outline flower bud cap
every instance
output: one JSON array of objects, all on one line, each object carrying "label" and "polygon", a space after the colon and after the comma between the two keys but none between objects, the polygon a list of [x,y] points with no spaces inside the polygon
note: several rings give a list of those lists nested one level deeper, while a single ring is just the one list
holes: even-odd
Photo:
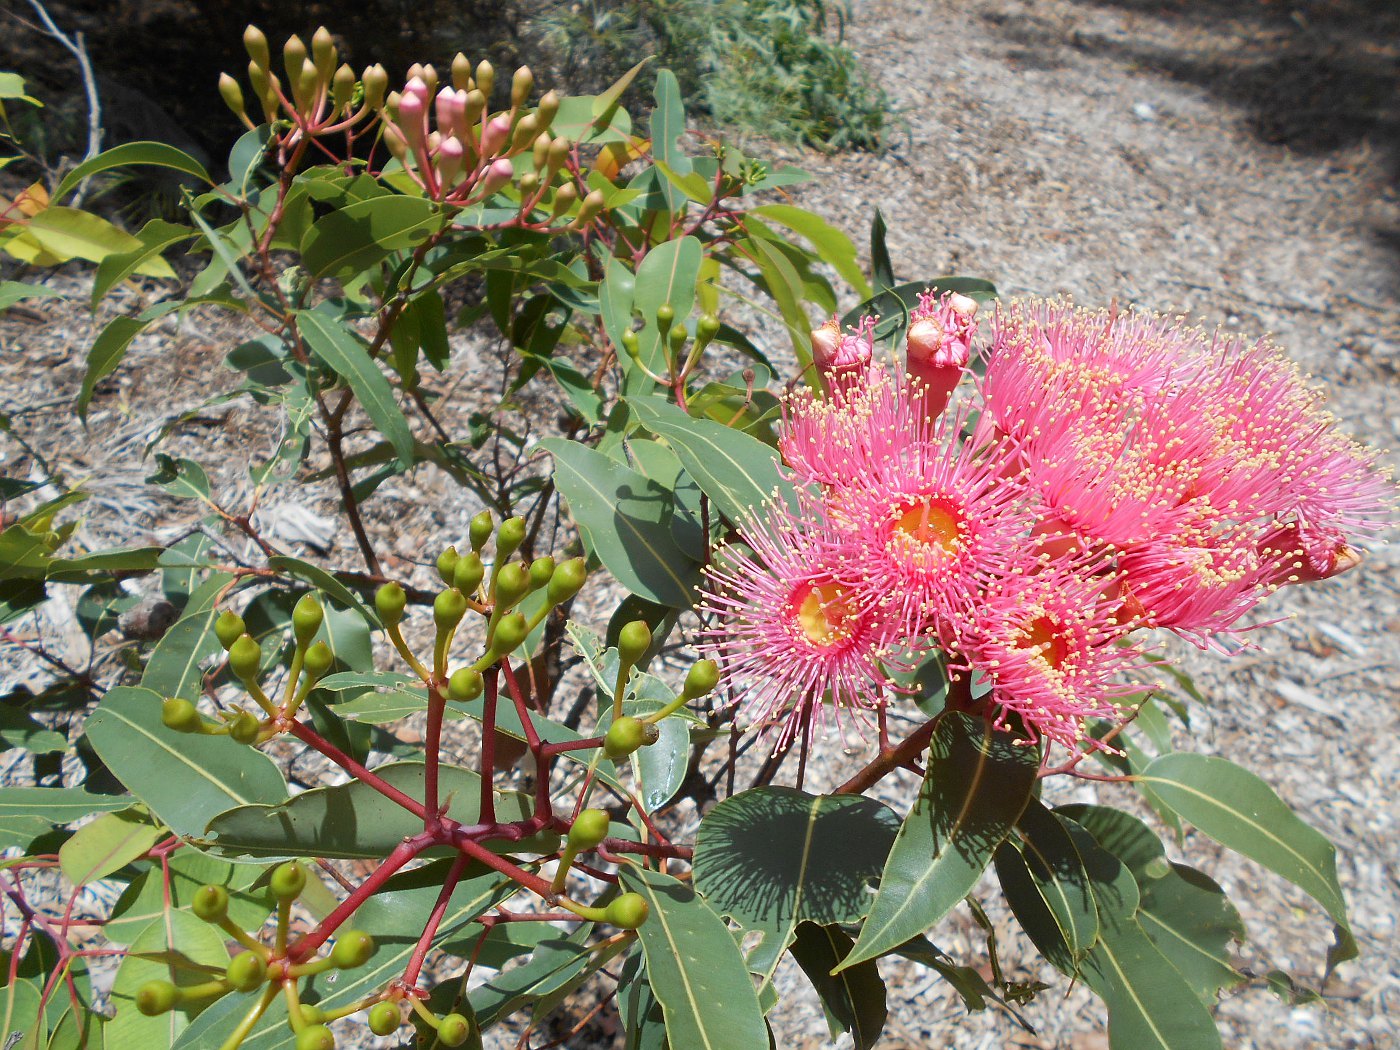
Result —
[{"label": "flower bud cap", "polygon": [[245,633],[238,638],[228,651],[229,668],[238,679],[246,681],[256,677],[260,669],[262,655],[260,647],[252,637]]},{"label": "flower bud cap", "polygon": [[640,620],[634,620],[623,626],[618,634],[618,648],[620,659],[628,665],[634,665],[644,657],[652,642],[652,634],[647,622]]},{"label": "flower bud cap", "polygon": [[313,592],[308,592],[299,599],[294,608],[292,618],[295,637],[298,647],[305,649],[319,630],[324,620],[324,610]]},{"label": "flower bud cap", "polygon": [[231,611],[225,610],[217,619],[215,623],[215,634],[223,648],[227,651],[245,632],[245,625],[243,619]]},{"label": "flower bud cap", "polygon": [[439,556],[436,562],[436,569],[443,582],[449,586],[453,585],[455,567],[460,557],[455,546],[448,546]]},{"label": "flower bud cap", "polygon": [[465,702],[474,699],[482,693],[484,686],[483,676],[473,668],[465,667],[453,673],[448,682],[448,694],[450,699],[459,702]]},{"label": "flower bud cap", "polygon": [[439,631],[450,630],[456,627],[466,612],[467,600],[462,593],[454,588],[450,588],[439,593],[434,602],[434,622]]},{"label": "flower bud cap", "polygon": [[547,593],[548,602],[552,605],[559,605],[574,597],[586,582],[587,570],[585,558],[577,557],[559,564],[552,575]]},{"label": "flower bud cap", "polygon": [[375,606],[381,620],[387,628],[393,626],[401,621],[406,607],[407,596],[402,586],[398,582],[390,581],[378,588],[375,595]]}]

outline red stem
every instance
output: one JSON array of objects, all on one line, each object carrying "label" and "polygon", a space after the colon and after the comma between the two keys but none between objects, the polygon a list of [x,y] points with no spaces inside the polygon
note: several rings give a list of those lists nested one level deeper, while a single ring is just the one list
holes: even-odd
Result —
[{"label": "red stem", "polygon": [[542,819],[552,815],[553,811],[550,796],[550,771],[543,760],[543,745],[534,726],[525,698],[508,659],[500,661],[507,685],[518,714],[526,739],[527,747],[536,760],[536,799],[535,816]]},{"label": "red stem", "polygon": [[311,955],[367,900],[377,892],[392,875],[429,846],[435,844],[436,837],[425,832],[402,842],[385,858],[384,862],[315,928],[289,947],[286,957],[293,962],[302,962]]},{"label": "red stem", "polygon": [[[439,795],[439,772],[441,737],[445,700],[436,683],[431,681],[428,685],[428,708],[425,741],[425,769],[424,780],[425,802],[423,819],[425,830],[432,831],[440,818]],[[489,785],[483,789],[489,794]]]},{"label": "red stem", "polygon": [[467,855],[459,855],[448,872],[441,891],[407,966],[402,981],[404,987],[408,989],[416,988],[418,979],[429,948],[448,906],[451,896],[459,881],[468,861]]},{"label": "red stem", "polygon": [[496,724],[496,711],[498,695],[498,672],[496,666],[487,670],[484,680],[484,691],[480,771],[481,783],[479,817],[479,824],[487,825],[496,823],[494,804],[494,776]]},{"label": "red stem", "polygon": [[422,819],[427,811],[424,806],[400,790],[389,784],[301,722],[293,722],[289,728],[295,736],[340,766],[347,772]]}]

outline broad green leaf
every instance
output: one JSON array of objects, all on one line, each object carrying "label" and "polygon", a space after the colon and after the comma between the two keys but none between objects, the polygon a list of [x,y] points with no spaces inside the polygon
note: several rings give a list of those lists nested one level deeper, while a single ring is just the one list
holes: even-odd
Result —
[{"label": "broad green leaf", "polygon": [[1056,810],[1089,831],[1101,846],[1127,866],[1139,886],[1138,924],[1208,1007],[1214,1003],[1218,991],[1240,984],[1245,978],[1235,970],[1230,951],[1231,941],[1244,939],[1245,927],[1238,913],[1217,884],[1194,869],[1169,862],[1161,841],[1149,827],[1128,813],[1102,806],[1072,805]]},{"label": "broad green leaf", "polygon": [[471,992],[470,1002],[480,1024],[487,1029],[497,1022],[586,971],[592,954],[585,942],[592,925],[586,924],[567,937],[561,931],[538,942],[529,960],[491,978]]},{"label": "broad green leaf", "polygon": [[116,811],[129,807],[133,799],[124,795],[101,795],[88,792],[81,788],[6,787],[0,789],[0,821],[13,817],[32,816],[43,820],[46,826],[67,824],[95,813]]},{"label": "broad green leaf", "polygon": [[345,280],[373,266],[394,252],[417,246],[444,225],[447,217],[434,202],[418,197],[394,195],[364,200],[328,213],[311,226],[301,242],[302,266],[311,277],[330,276]]},{"label": "broad green leaf", "polygon": [[408,422],[398,405],[392,387],[361,341],[338,319],[316,309],[298,312],[300,332],[310,350],[328,366],[345,379],[361,405],[384,436],[394,447],[401,465],[407,467],[413,463],[414,440]]},{"label": "broad green leaf", "polygon": [[7,309],[16,303],[27,299],[40,298],[66,298],[62,292],[40,285],[36,285],[13,281],[2,281],[0,285],[0,311]]},{"label": "broad green leaf", "polygon": [[620,260],[610,257],[602,280],[599,285],[599,307],[607,335],[622,357],[626,356],[622,348],[622,334],[631,328],[636,291],[636,275]]},{"label": "broad green leaf", "polygon": [[151,141],[139,141],[119,145],[81,163],[66,175],[53,194],[53,200],[57,201],[63,198],[88,176],[125,166],[154,166],[170,168],[193,176],[212,186],[212,179],[200,163],[179,149],[166,143]]},{"label": "broad green leaf", "polygon": [[[656,317],[659,308],[668,304],[675,312],[675,324],[683,326],[693,309],[703,250],[698,238],[688,236],[664,242],[648,252],[637,269],[633,308],[640,313],[643,326],[638,332],[639,360],[656,375],[665,376],[669,370],[666,360],[667,349],[661,336]],[[628,373],[624,389],[627,394],[635,396],[653,388],[655,384],[639,369],[633,368],[631,356],[624,352],[618,355],[623,367]]]},{"label": "broad green leaf", "polygon": [[116,974],[111,995],[116,1014],[107,1029],[110,1044],[119,1047],[170,1047],[196,1014],[210,1003],[207,999],[183,1004],[175,1010],[149,1018],[136,1010],[135,999],[136,991],[149,980],[166,980],[183,987],[203,983],[220,976],[228,964],[229,956],[225,945],[226,935],[215,926],[202,921],[189,912],[174,911],[152,922],[132,943]]},{"label": "broad green leaf", "polygon": [[157,692],[161,697],[182,697],[193,700],[200,695],[202,679],[201,662],[222,651],[212,627],[219,613],[216,603],[234,578],[227,574],[214,572],[191,595],[181,618],[165,633],[152,651],[141,680],[142,687]]},{"label": "broad green leaf", "polygon": [[43,1009],[41,987],[34,981],[23,979],[8,982],[0,992],[0,1045],[11,1046],[24,1046],[20,1041],[22,1037],[31,1037],[30,1046],[43,1045],[42,1040],[47,1038],[47,1027],[38,1030]]},{"label": "broad green leaf", "polygon": [[887,226],[881,210],[877,206],[871,224],[871,248],[872,274],[875,287],[874,292],[878,294],[893,288],[895,284],[894,271],[886,240]]},{"label": "broad green leaf", "polygon": [[[355,779],[343,785],[309,790],[279,803],[238,806],[211,818],[201,845],[217,855],[251,857],[314,856],[371,859],[383,858],[405,838],[422,831],[422,820],[365,783]],[[439,796],[454,818],[468,824],[476,822],[480,799],[480,777],[473,771],[443,764],[439,773]],[[374,772],[381,779],[421,802],[424,796],[424,765],[407,762],[378,767]],[[520,821],[534,815],[533,799],[519,792],[497,791],[496,813],[500,821]],[[510,852],[543,852],[558,836],[545,836],[541,839],[507,843]]]},{"label": "broad green leaf", "polygon": [[871,960],[833,975],[833,971],[849,953],[855,942],[838,926],[803,922],[798,925],[791,953],[811,982],[823,1004],[833,1040],[842,1032],[851,1033],[856,1050],[872,1050],[882,1033],[887,1015],[886,992],[875,961]]},{"label": "broad green leaf", "polygon": [[638,931],[653,991],[663,1008],[670,1045],[691,1050],[734,1050],[738,1048],[760,1048],[768,1044],[766,1023],[743,957],[723,920],[702,901],[691,888],[669,876],[628,864],[620,869],[623,887],[644,896],[651,912]]},{"label": "broad green leaf", "polygon": [[858,265],[855,247],[847,235],[810,211],[789,204],[769,204],[750,209],[749,214],[757,215],[789,228],[810,242],[824,262],[832,266],[862,298],[867,298],[873,293]]},{"label": "broad green leaf", "polygon": [[758,267],[759,274],[753,281],[758,287],[775,301],[778,306],[800,368],[806,370],[811,364],[811,320],[802,301],[803,281],[791,263],[771,241],[756,236],[747,238],[735,245]]},{"label": "broad green leaf", "polygon": [[694,420],[677,407],[654,398],[638,397],[627,402],[643,426],[666,440],[700,488],[731,521],[742,524],[776,496],[787,499],[793,490],[792,483],[782,474],[776,451],[749,435],[709,420]]},{"label": "broad green leaf", "polygon": [[63,751],[69,746],[67,736],[36,720],[21,704],[0,703],[0,749],[21,748],[35,754],[50,754]]},{"label": "broad green leaf", "polygon": [[769,981],[783,952],[803,919],[824,925],[857,922],[868,913],[872,902],[871,887],[879,877],[899,829],[899,819],[885,804],[857,796],[816,796],[785,787],[762,787],[737,794],[711,809],[700,825],[694,855],[694,886],[711,907],[750,930],[763,931],[764,939],[757,969]]},{"label": "broad green leaf", "polygon": [[134,273],[145,273],[154,265],[160,265],[167,271],[160,276],[174,276],[160,257],[164,251],[197,235],[195,230],[187,226],[171,223],[159,218],[153,218],[136,235],[139,246],[128,251],[107,255],[98,265],[91,295],[91,304],[94,310],[111,289]]},{"label": "broad green leaf", "polygon": [[1111,1050],[1219,1050],[1221,1042],[1210,1013],[1183,978],[1143,931],[1136,918],[1140,898],[1136,882],[1129,868],[1101,846],[1089,832],[1067,818],[1059,817],[1073,838],[1088,871],[1100,922],[1099,938],[1084,958],[1080,971],[1084,981],[1106,1002]]},{"label": "broad green leaf", "polygon": [[377,615],[363,602],[359,596],[329,572],[311,563],[289,556],[275,556],[268,559],[268,567],[295,577],[324,592],[345,607],[354,611],[364,618],[372,629],[377,630],[381,628]]},{"label": "broad green leaf", "polygon": [[689,608],[699,565],[680,550],[671,534],[672,505],[669,493],[644,476],[590,448],[564,439],[547,439],[538,443],[555,457],[555,483],[568,502],[570,513],[583,535],[586,546],[630,592],[674,608]]},{"label": "broad green leaf", "polygon": [[647,976],[642,952],[637,948],[628,956],[618,980],[617,1004],[624,1034],[624,1050],[667,1050],[664,1012],[653,992]]},{"label": "broad green leaf", "polygon": [[382,671],[362,672],[351,671],[335,673],[317,681],[317,689],[335,692],[365,688],[392,689],[420,683],[416,677],[398,672]]},{"label": "broad green leaf", "polygon": [[1011,830],[1030,799],[1040,758],[1035,748],[1016,744],[1014,733],[997,730],[987,721],[952,711],[943,716],[931,742],[926,775],[914,807],[901,826],[882,875],[879,891],[855,946],[842,967],[878,957],[930,928],[967,895],[992,859],[994,851]]},{"label": "broad green leaf", "polygon": [[276,802],[286,797],[287,787],[275,763],[262,752],[234,742],[227,737],[178,733],[165,727],[161,720],[162,695],[144,687],[119,687],[108,692],[85,725],[86,736],[113,774],[179,836],[199,835],[212,817],[234,806]]},{"label": "broad green leaf", "polygon": [[86,420],[87,410],[98,383],[118,367],[134,337],[145,329],[150,322],[123,315],[113,317],[98,335],[88,352],[87,365],[76,404],[76,411],[81,419]]},{"label": "broad green leaf", "polygon": [[56,558],[51,561],[46,578],[50,581],[64,583],[78,583],[97,582],[110,578],[110,574],[119,572],[142,573],[158,568],[165,548],[157,547],[137,547],[102,550],[71,558]]},{"label": "broad green leaf", "polygon": [[60,868],[64,876],[77,887],[116,872],[138,858],[164,837],[163,830],[142,819],[139,814],[127,811],[104,814],[82,827],[59,848]]},{"label": "broad green leaf", "polygon": [[130,884],[112,908],[111,917],[103,927],[103,935],[118,944],[130,944],[154,921],[173,911],[189,910],[194,895],[201,887],[211,884],[225,886],[229,891],[229,917],[244,930],[258,930],[267,918],[272,906],[268,890],[250,890],[264,870],[255,865],[237,865],[218,860],[191,848],[176,851],[168,861],[169,878],[167,883],[160,865],[154,863]]},{"label": "broad green leaf", "polygon": [[[95,214],[67,207],[49,207],[29,218],[24,225],[24,230],[8,248],[15,255],[13,244],[20,243],[39,247],[42,254],[61,261],[76,259],[99,262],[114,254],[133,252],[143,246],[137,238]],[[142,269],[153,276],[173,277],[174,273],[165,261],[158,258],[147,261]]]},{"label": "broad green leaf", "polygon": [[1335,847],[1320,833],[1301,820],[1261,778],[1224,758],[1187,753],[1173,753],[1156,758],[1139,777],[1163,803],[1203,833],[1287,879],[1314,898],[1338,925],[1338,944],[1329,955],[1329,965],[1354,957],[1356,952],[1337,875]]},{"label": "broad green leaf", "polygon": [[[650,127],[653,155],[678,176],[684,176],[691,171],[690,159],[679,145],[679,139],[685,130],[685,113],[678,80],[670,69],[658,70],[654,90],[655,107],[651,112]],[[659,184],[668,209],[673,212],[679,209],[685,199],[667,181]]]}]

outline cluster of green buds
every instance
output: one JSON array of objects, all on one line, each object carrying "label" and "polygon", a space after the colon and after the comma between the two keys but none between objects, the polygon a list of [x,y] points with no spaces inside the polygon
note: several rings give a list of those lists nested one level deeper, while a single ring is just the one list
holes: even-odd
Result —
[{"label": "cluster of green buds", "polygon": [[[350,65],[339,62],[339,54],[331,34],[323,25],[313,33],[310,50],[296,34],[289,38],[282,48],[282,64],[286,83],[274,72],[268,39],[257,27],[249,25],[242,38],[249,57],[247,79],[256,105],[267,124],[286,119],[300,132],[316,136],[348,131],[381,107],[389,78],[381,65],[369,66],[358,78]],[[235,78],[225,73],[220,76],[219,89],[224,102],[247,127],[255,127],[255,121],[248,116],[243,89]]]},{"label": "cluster of green buds", "polygon": [[260,714],[246,708],[221,713],[222,722],[207,720],[189,699],[174,697],[164,700],[161,719],[168,728],[180,732],[228,736],[237,742],[250,745],[261,743],[286,728],[318,681],[329,672],[334,662],[334,653],[324,641],[314,641],[324,621],[324,609],[314,593],[307,592],[297,601],[292,614],[292,631],[295,647],[283,695],[278,702],[270,698],[260,684],[263,662],[262,647],[247,631],[243,618],[226,609],[215,621],[216,636],[227,653],[228,668],[260,710]]},{"label": "cluster of green buds", "polygon": [[[391,1033],[401,1021],[397,1004],[378,996],[328,1010],[300,1000],[300,981],[333,970],[351,970],[365,965],[374,955],[377,947],[371,935],[356,929],[340,931],[327,955],[310,959],[298,959],[289,948],[291,908],[307,887],[308,872],[299,862],[286,862],[270,871],[267,888],[277,903],[277,919],[273,945],[267,945],[233,921],[229,914],[230,895],[223,885],[205,885],[195,892],[190,908],[199,919],[219,927],[245,950],[232,957],[223,976],[184,987],[165,980],[148,981],[137,989],[135,1001],[139,1011],[152,1017],[188,1004],[218,997],[230,992],[261,993],[247,1017],[226,1046],[237,1046],[276,995],[282,994],[288,1003],[290,1024],[296,1035],[296,1050],[334,1050],[336,1040],[328,1025],[336,1020],[368,1009],[372,1028],[379,1034]],[[385,1028],[386,1008],[394,1014],[394,1024],[383,1032],[374,1027],[376,1018]]]},{"label": "cluster of green buds", "polygon": [[662,351],[660,358],[665,364],[667,375],[663,376],[654,371],[643,358],[649,358],[656,363],[656,355],[644,352],[643,337],[651,334],[648,327],[640,332],[630,328],[623,332],[621,338],[623,349],[630,359],[633,367],[641,370],[656,382],[670,386],[684,382],[694,370],[707,346],[718,336],[722,324],[713,314],[705,314],[696,321],[692,332],[683,318],[679,324],[674,308],[667,302],[657,308],[653,319],[656,338]]}]

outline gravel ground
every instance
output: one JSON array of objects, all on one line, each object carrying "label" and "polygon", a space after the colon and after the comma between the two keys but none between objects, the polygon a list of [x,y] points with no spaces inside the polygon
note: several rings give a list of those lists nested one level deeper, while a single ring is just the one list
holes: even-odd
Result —
[{"label": "gravel ground", "polygon": [[[908,126],[886,156],[836,155],[763,147],[819,176],[794,197],[861,239],[876,205],[885,211],[897,274],[906,280],[953,272],[991,278],[1005,294],[1067,294],[1086,304],[1130,303],[1257,335],[1268,331],[1331,391],[1333,409],[1354,436],[1384,446],[1400,435],[1395,382],[1400,359],[1400,199],[1396,191],[1400,57],[1400,14],[1381,3],[1247,3],[1213,0],[1144,3],[858,0],[847,37],[891,94]],[[1230,993],[1218,1011],[1230,1049],[1385,1048],[1400,1045],[1400,882],[1394,866],[1400,826],[1388,747],[1400,721],[1400,547],[1390,535],[1371,544],[1363,567],[1323,586],[1280,594],[1272,609],[1291,618],[1256,635],[1257,648],[1228,658],[1181,651],[1212,705],[1195,711],[1187,747],[1228,756],[1257,771],[1340,847],[1339,869],[1363,955],[1334,978],[1325,1003],[1290,1009],[1258,986]],[[169,414],[197,407],[209,393],[208,372],[237,334],[212,317],[173,322],[138,339],[124,368],[103,387],[85,433],[67,412],[93,332],[86,314],[41,303],[0,320],[0,357],[0,390],[18,434],[76,479],[90,477],[98,505],[77,538],[91,545],[171,538],[192,525],[196,512],[143,493],[141,448]],[[1007,974],[1053,985],[1025,1014],[1037,1032],[1029,1036],[995,1011],[971,1016],[930,972],[886,965],[892,1015],[881,1049],[1021,1047],[1107,1048],[1098,1002],[1041,967],[1013,925],[996,915]],[[1319,977],[1329,927],[1316,907],[1273,876],[1193,835],[1171,854],[1208,871],[1233,895],[1251,931],[1241,957],[1255,972],[1281,966],[1311,984]],[[370,510],[371,527],[388,538],[388,569],[427,584],[424,553],[459,538],[476,507],[433,469],[388,484]],[[201,413],[178,433],[173,451],[229,465],[218,483],[231,493],[250,445],[276,438],[249,426],[254,414],[239,404]],[[779,972],[785,999],[774,1014],[781,1048],[830,1046],[820,1012],[792,968]],[[334,510],[328,488],[281,493],[279,528],[289,543]],[[986,967],[985,940],[969,920],[951,918],[930,936],[966,964]],[[810,771],[809,789],[837,783],[860,760],[833,743]],[[471,342],[462,356],[463,375],[494,375],[490,348]],[[355,564],[349,535],[319,537],[328,563]],[[1123,801],[1126,791],[1078,784],[1056,799]],[[452,404],[463,413],[491,396],[490,383],[460,386]],[[11,648],[2,654],[7,682],[42,676]],[[81,651],[70,613],[56,607],[47,626]],[[889,781],[880,794],[903,810],[913,781]],[[5,469],[28,470],[26,453],[6,438]],[[601,1029],[574,1048],[613,1045]]]}]

